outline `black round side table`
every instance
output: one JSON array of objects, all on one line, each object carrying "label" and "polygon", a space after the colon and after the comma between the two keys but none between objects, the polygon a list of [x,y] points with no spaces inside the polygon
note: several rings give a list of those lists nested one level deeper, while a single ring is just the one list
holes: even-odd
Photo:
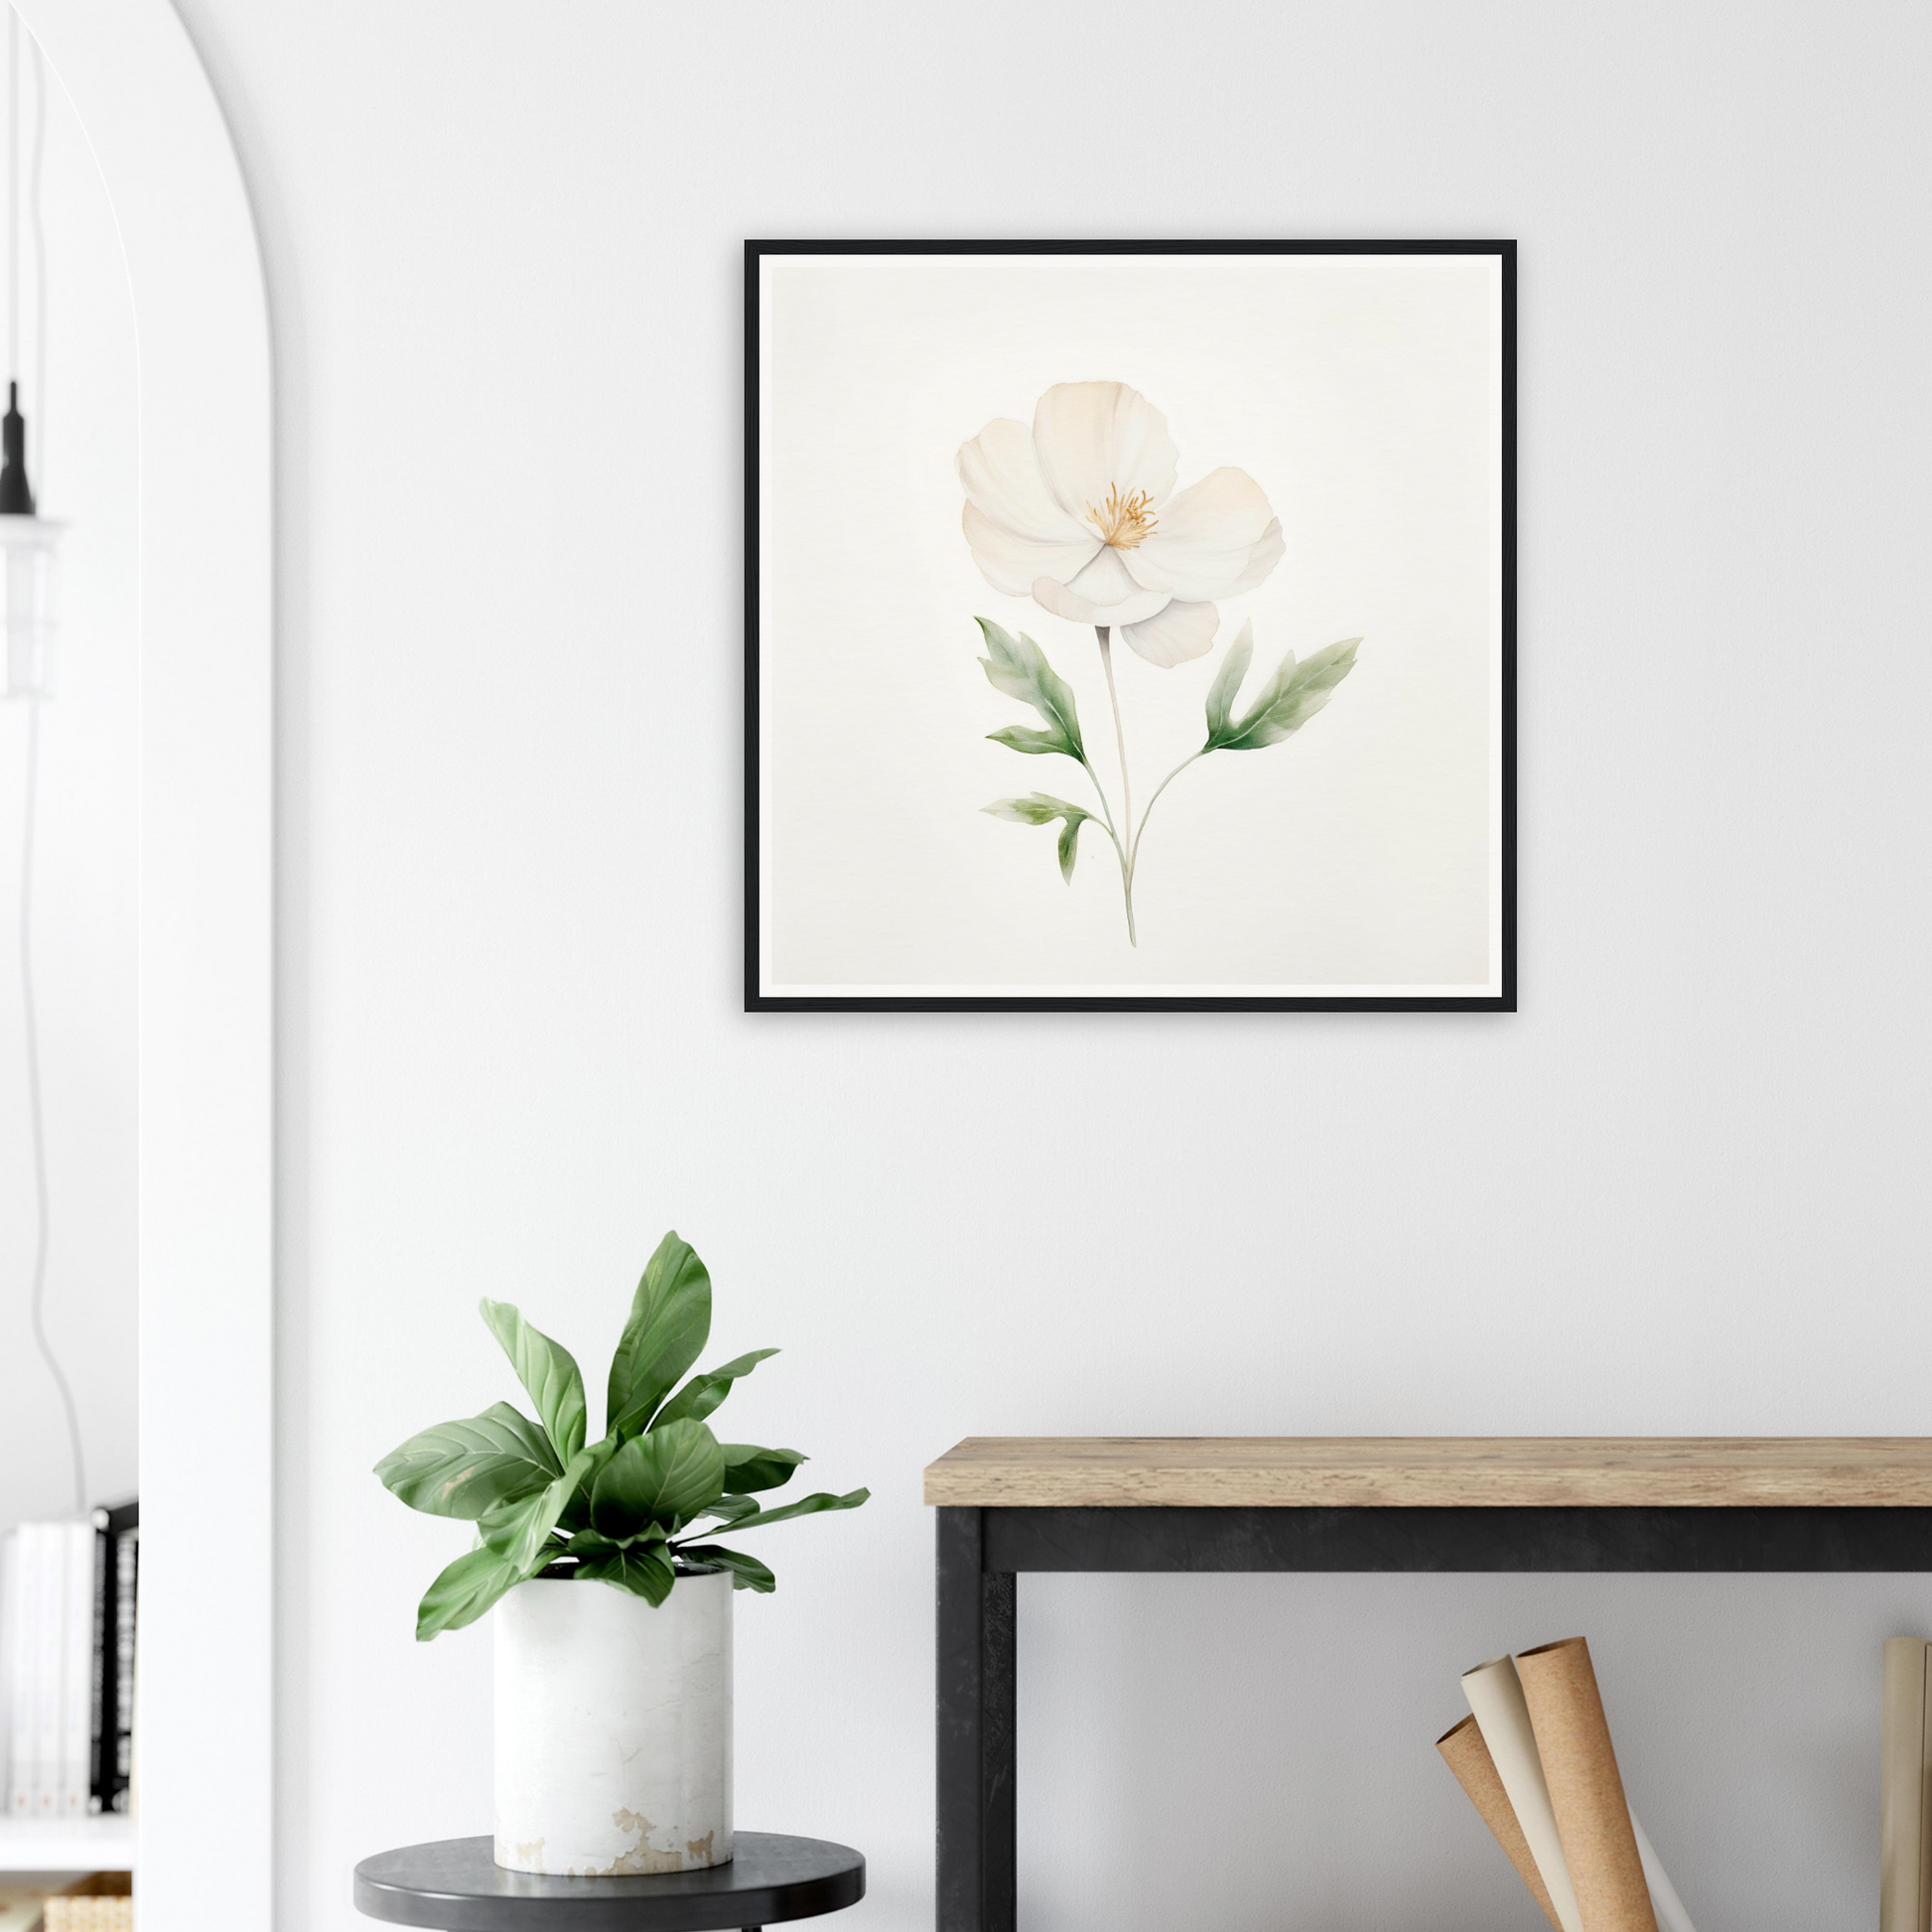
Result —
[{"label": "black round side table", "polygon": [[842,1845],[800,1837],[739,1832],[733,1862],[705,1869],[661,1874],[604,1877],[546,1876],[503,1869],[493,1862],[493,1841],[486,1836],[423,1844],[375,1855],[356,1865],[353,1903],[366,1916],[442,1932],[755,1932],[765,1926],[843,1909],[865,1895],[865,1862],[862,1854]]}]

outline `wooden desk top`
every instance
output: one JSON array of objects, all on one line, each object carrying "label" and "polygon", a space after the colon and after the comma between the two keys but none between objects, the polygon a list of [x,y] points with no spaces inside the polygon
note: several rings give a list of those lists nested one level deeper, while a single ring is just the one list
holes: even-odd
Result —
[{"label": "wooden desk top", "polygon": [[964,1440],[924,1470],[926,1504],[971,1507],[1377,1506],[1932,1506],[1932,1439],[1920,1438],[985,1438]]}]

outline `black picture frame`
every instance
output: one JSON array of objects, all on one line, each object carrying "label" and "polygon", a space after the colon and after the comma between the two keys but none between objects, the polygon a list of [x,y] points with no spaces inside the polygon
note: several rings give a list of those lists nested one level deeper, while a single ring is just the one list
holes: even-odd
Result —
[{"label": "black picture frame", "polygon": [[[1140,240],[748,239],[745,243],[745,811],[744,991],[746,1012],[1419,1012],[1513,1013],[1517,1010],[1516,566],[1516,242],[1512,239],[1352,239]],[[759,941],[759,262],[765,255],[1069,254],[1257,254],[1484,255],[1496,257],[1500,271],[1500,992],[1480,995],[1192,995],[912,994],[882,996],[770,994],[761,991]]]}]

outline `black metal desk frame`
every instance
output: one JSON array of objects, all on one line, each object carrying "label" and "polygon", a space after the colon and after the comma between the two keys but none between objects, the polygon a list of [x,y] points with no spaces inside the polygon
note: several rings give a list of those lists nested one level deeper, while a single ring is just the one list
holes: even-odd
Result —
[{"label": "black metal desk frame", "polygon": [[1467,1573],[1802,1573],[1932,1572],[1932,1508],[1845,1506],[1712,1506],[937,1507],[937,1932],[1016,1932],[1016,1606],[1020,1573],[1460,1572]]}]

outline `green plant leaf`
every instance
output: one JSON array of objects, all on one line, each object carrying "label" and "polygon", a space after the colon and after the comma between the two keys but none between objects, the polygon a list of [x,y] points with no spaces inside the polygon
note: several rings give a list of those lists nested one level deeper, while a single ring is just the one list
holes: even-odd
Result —
[{"label": "green plant leaf", "polygon": [[669,1391],[692,1366],[708,1338],[711,1316],[711,1285],[707,1270],[691,1248],[673,1231],[667,1233],[649,1260],[635,1294],[631,1311],[611,1366],[607,1395],[607,1428],[612,1435],[626,1437],[641,1433]]},{"label": "green plant leaf", "polygon": [[1209,748],[1229,730],[1233,704],[1251,661],[1253,645],[1253,625],[1250,620],[1244,622],[1211,686],[1206,699],[1206,717]]},{"label": "green plant leaf", "polygon": [[675,1579],[672,1563],[662,1544],[650,1543],[589,1559],[579,1566],[574,1581],[595,1581],[614,1585],[645,1598],[655,1608],[669,1595]]},{"label": "green plant leaf", "polygon": [[857,1508],[869,1499],[870,1489],[860,1488],[842,1495],[819,1492],[777,1509],[736,1519],[730,1526],[733,1534],[796,1517],[828,1511]]},{"label": "green plant leaf", "polygon": [[620,1539],[610,1538],[588,1528],[571,1535],[564,1547],[564,1554],[579,1557],[602,1556],[649,1543],[666,1541],[670,1533],[662,1523],[650,1523],[635,1537]]},{"label": "green plant leaf", "polygon": [[1353,667],[1361,639],[1354,637],[1325,648],[1298,664],[1292,652],[1287,655],[1253,707],[1242,720],[1226,725],[1218,736],[1211,731],[1205,750],[1248,751],[1274,745],[1291,735],[1328,703],[1334,689]]},{"label": "green plant leaf", "polygon": [[588,1460],[585,1472],[578,1485],[572,1492],[559,1519],[559,1528],[566,1534],[589,1528],[590,1522],[590,1499],[597,1477],[621,1446],[617,1438],[608,1436],[588,1446],[582,1453]]},{"label": "green plant leaf", "polygon": [[732,1444],[723,1446],[726,1467],[726,1489],[734,1495],[781,1487],[788,1480],[796,1467],[809,1458],[799,1451],[787,1449],[768,1449],[751,1445]]},{"label": "green plant leaf", "polygon": [[479,1304],[482,1314],[506,1354],[533,1403],[560,1460],[566,1460],[584,1447],[587,1417],[586,1395],[579,1366],[567,1350],[525,1320],[515,1306],[484,1299]]},{"label": "green plant leaf", "polygon": [[988,734],[991,740],[1026,755],[1059,754],[1065,750],[1059,734],[1035,728],[1013,726]]},{"label": "green plant leaf", "polygon": [[730,1392],[734,1381],[750,1373],[761,1361],[780,1352],[773,1347],[749,1352],[713,1370],[695,1377],[667,1401],[654,1419],[654,1427],[660,1428],[669,1422],[686,1419],[702,1420],[714,1413]]},{"label": "green plant leaf", "polygon": [[509,1404],[498,1402],[477,1418],[438,1425],[411,1438],[375,1464],[375,1473],[390,1491],[412,1508],[439,1515],[477,1521],[495,1508],[538,1491],[557,1477],[562,1466],[543,1431]]},{"label": "green plant leaf", "polygon": [[754,1496],[743,1494],[726,1494],[700,1512],[699,1515],[717,1519],[721,1526],[728,1529],[734,1522],[759,1512],[759,1505]]},{"label": "green plant leaf", "polygon": [[1073,875],[1079,827],[1093,815],[1082,808],[1047,794],[1035,791],[1022,797],[997,800],[983,809],[985,813],[1010,821],[1034,825],[1045,824],[1062,817],[1066,822],[1057,843],[1057,855],[1063,878],[1069,885]]},{"label": "green plant leaf", "polygon": [[562,1474],[536,1494],[500,1507],[479,1522],[484,1545],[516,1569],[519,1576],[527,1576],[556,1554],[551,1537],[570,1497],[594,1463],[593,1451],[581,1449],[567,1464]]},{"label": "green plant leaf", "polygon": [[675,1526],[713,1504],[724,1492],[726,1464],[722,1449],[706,1424],[689,1419],[665,1424],[625,1443],[599,1473],[591,1498],[592,1527],[600,1534],[616,1540],[636,1536],[652,1521]]},{"label": "green plant leaf", "polygon": [[775,1588],[775,1578],[770,1570],[756,1559],[720,1546],[679,1546],[678,1555],[685,1561],[726,1569],[733,1573],[735,1589],[749,1588],[763,1593],[771,1593]]},{"label": "green plant leaf", "polygon": [[522,1579],[522,1573],[492,1550],[481,1547],[456,1560],[438,1575],[420,1601],[415,1634],[418,1641],[428,1641],[444,1630],[462,1628],[478,1619]]},{"label": "green plant leaf", "polygon": [[1070,688],[1053,672],[1039,646],[1023,633],[1018,639],[990,621],[976,618],[990,654],[980,660],[994,688],[1034,707],[1043,719],[1046,731],[1036,734],[1027,727],[988,735],[1014,749],[1035,754],[1053,751],[1084,760],[1084,752],[1074,698]]}]

